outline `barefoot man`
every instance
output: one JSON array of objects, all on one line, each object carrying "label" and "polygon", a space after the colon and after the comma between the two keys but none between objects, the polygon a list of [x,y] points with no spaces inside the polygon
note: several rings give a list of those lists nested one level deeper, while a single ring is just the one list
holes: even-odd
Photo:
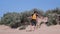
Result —
[{"label": "barefoot man", "polygon": [[31,18],[30,30],[30,31],[34,31],[36,28],[36,23],[37,25],[36,21],[37,17],[38,16],[37,11],[33,11],[35,12],[31,15],[30,19]]}]

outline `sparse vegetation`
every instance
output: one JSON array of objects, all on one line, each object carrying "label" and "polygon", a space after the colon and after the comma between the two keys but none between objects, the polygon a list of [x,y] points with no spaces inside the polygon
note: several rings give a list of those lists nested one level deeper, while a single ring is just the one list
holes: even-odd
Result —
[{"label": "sparse vegetation", "polygon": [[57,17],[56,19],[57,15],[54,14],[60,14],[60,9],[58,8],[57,8],[53,10],[49,10],[44,13],[44,11],[43,10],[39,10],[35,8],[36,9],[29,10],[31,11],[26,11],[19,13],[14,12],[12,13],[8,13],[4,14],[0,21],[0,24],[2,24],[10,26],[12,28],[16,28],[21,26],[30,24],[30,19],[26,18],[32,15],[30,14],[32,14],[34,10],[38,11],[39,15],[41,15],[49,17],[48,23],[45,24],[50,25],[56,25],[58,23],[56,21]]}]

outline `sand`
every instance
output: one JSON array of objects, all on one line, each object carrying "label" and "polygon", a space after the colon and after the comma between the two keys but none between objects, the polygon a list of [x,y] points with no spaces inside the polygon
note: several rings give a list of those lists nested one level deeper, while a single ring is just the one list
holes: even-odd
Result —
[{"label": "sand", "polygon": [[0,25],[0,34],[60,34],[60,25],[56,25],[52,26],[49,27],[44,24],[42,24],[40,28],[34,31],[28,32],[25,31],[27,30],[24,30],[12,29],[9,27],[4,25]]}]

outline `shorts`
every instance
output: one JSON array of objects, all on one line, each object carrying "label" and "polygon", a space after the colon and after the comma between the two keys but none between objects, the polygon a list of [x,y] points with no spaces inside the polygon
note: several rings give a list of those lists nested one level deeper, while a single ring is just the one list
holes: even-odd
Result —
[{"label": "shorts", "polygon": [[36,20],[34,19],[31,20],[31,25],[34,26],[36,26]]}]

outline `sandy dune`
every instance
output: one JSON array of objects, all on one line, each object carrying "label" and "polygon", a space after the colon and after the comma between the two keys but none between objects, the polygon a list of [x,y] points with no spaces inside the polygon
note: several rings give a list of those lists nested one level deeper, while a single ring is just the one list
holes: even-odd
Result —
[{"label": "sandy dune", "polygon": [[0,25],[0,34],[60,34],[60,25],[57,25],[48,27],[44,24],[42,24],[40,28],[37,30],[31,32],[27,32],[24,30],[12,29],[7,26],[3,25]]}]

